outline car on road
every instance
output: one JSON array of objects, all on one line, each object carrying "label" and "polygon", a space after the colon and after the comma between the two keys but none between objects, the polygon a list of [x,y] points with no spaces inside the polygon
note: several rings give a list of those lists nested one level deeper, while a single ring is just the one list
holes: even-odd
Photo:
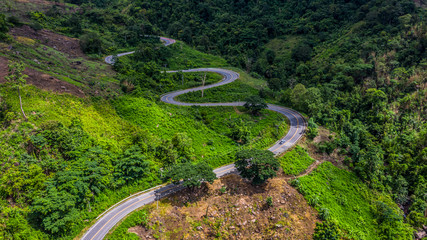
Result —
[{"label": "car on road", "polygon": [[283,139],[278,143],[281,144],[285,143],[285,140]]}]

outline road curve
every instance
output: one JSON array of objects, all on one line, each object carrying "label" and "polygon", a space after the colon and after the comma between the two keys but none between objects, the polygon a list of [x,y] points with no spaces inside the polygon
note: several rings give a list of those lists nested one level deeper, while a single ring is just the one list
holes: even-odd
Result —
[{"label": "road curve", "polygon": [[[183,189],[180,185],[169,184],[160,186],[158,188],[123,201],[100,217],[96,223],[89,229],[81,239],[86,240],[102,240],[115,225],[129,214],[139,208]],[[239,78],[239,74],[230,70],[214,68],[201,68],[197,69],[182,70],[182,72],[212,72],[220,74],[224,77],[220,82],[209,85],[203,87],[199,87],[167,93],[161,96],[161,101],[172,104],[183,106],[243,106],[245,102],[213,103],[190,103],[180,102],[174,99],[178,96],[189,92],[198,91],[215,87],[231,83]],[[306,128],[306,122],[303,116],[299,113],[291,109],[276,105],[268,104],[268,109],[282,114],[288,118],[290,123],[289,130],[285,137],[276,142],[273,146],[268,149],[276,155],[280,155],[291,147],[295,145],[299,139],[303,136]],[[237,171],[233,163],[216,169],[215,168],[214,172],[218,178]],[[164,42],[165,46],[175,43],[175,40],[162,37],[160,39]],[[113,56],[109,56],[104,59],[109,65],[114,63]],[[129,51],[128,53],[118,54],[118,57],[134,53]],[[170,72],[178,72],[176,71],[167,71]]]}]

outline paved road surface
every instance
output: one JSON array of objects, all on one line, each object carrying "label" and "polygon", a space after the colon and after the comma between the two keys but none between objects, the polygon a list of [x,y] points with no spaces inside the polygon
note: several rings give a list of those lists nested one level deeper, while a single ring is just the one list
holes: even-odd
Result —
[{"label": "paved road surface", "polygon": [[[85,240],[102,240],[108,232],[122,219],[130,213],[143,206],[183,189],[180,185],[169,184],[164,186],[159,186],[156,190],[152,190],[143,194],[133,197],[118,204],[98,219],[98,220],[86,233],[82,238]],[[190,103],[178,102],[175,98],[179,95],[194,91],[199,91],[203,89],[207,89],[231,83],[239,78],[239,74],[230,70],[214,68],[202,68],[198,69],[182,70],[182,72],[214,72],[223,75],[222,81],[210,85],[172,92],[161,96],[161,100],[167,103],[184,106],[243,106],[245,102],[215,103]],[[290,127],[287,135],[278,141],[268,150],[272,151],[275,155],[279,155],[296,144],[299,139],[303,136],[306,128],[306,123],[301,114],[293,110],[280,106],[269,104],[268,109],[282,114],[288,118],[290,123]],[[230,164],[216,169],[214,171],[218,178],[236,171],[234,164]],[[175,40],[161,37],[160,39],[165,42],[166,46],[175,43]],[[105,61],[110,64],[114,63],[112,56],[107,56]],[[134,53],[129,51],[128,53],[118,54],[118,57]],[[172,73],[177,71],[168,71]]]}]

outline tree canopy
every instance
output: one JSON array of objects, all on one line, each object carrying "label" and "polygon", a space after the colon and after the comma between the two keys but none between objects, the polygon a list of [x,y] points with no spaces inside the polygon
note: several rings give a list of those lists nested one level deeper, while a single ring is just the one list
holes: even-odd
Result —
[{"label": "tree canopy", "polygon": [[186,162],[188,163],[183,163],[175,165],[165,174],[165,179],[169,179],[175,184],[181,183],[183,186],[193,188],[200,187],[203,182],[207,182],[212,183],[217,178],[212,168],[206,162],[201,162],[194,164],[190,162]]},{"label": "tree canopy", "polygon": [[240,173],[241,176],[252,181],[252,183],[256,185],[264,183],[268,179],[272,177],[276,176],[276,171],[279,169],[280,165],[278,161],[274,156],[272,152],[264,150],[252,149],[248,150],[243,150],[236,153],[236,167]]}]

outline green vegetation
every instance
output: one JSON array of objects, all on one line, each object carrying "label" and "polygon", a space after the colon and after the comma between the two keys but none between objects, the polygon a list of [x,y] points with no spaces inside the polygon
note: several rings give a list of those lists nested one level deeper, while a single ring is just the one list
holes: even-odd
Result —
[{"label": "green vegetation", "polygon": [[270,178],[276,176],[276,172],[279,168],[279,163],[272,152],[264,150],[252,149],[248,150],[243,150],[237,153],[236,154],[236,162],[235,162],[237,170],[239,171],[241,176],[252,181],[252,184],[257,185],[263,183]]},{"label": "green vegetation", "polygon": [[20,92],[20,88],[22,88],[26,83],[26,78],[29,77],[22,72],[25,70],[25,66],[23,63],[17,62],[10,62],[8,66],[8,74],[5,78],[5,80],[9,82],[12,86],[17,88],[21,112],[25,120],[26,119],[27,121],[27,116],[26,116],[22,106],[22,101]]},{"label": "green vegetation", "polygon": [[83,88],[88,85],[95,90],[104,90],[112,95],[116,95],[112,87],[111,82],[118,82],[118,80],[114,78],[116,74],[109,69],[108,65],[102,64],[96,60],[92,60],[79,56],[71,56],[51,47],[41,44],[37,41],[23,37],[19,37],[16,42],[12,44],[14,51],[0,52],[0,55],[6,56],[12,60],[21,61],[31,68],[37,69],[52,76],[80,87]]},{"label": "green vegetation", "polygon": [[245,99],[246,102],[245,102],[244,106],[247,110],[251,112],[252,115],[257,115],[259,114],[261,110],[265,109],[268,107],[264,100],[260,97],[256,95],[252,96],[250,96]]},{"label": "green vegetation", "polygon": [[[353,173],[339,169],[328,162],[323,163],[309,175],[294,180],[292,184],[301,192],[310,204],[319,210],[320,217],[326,220],[334,221],[345,234],[348,238],[355,239],[411,239],[412,231],[408,224],[403,223],[400,210],[396,204],[388,197],[370,189]],[[387,209],[387,211],[383,211],[379,208]],[[387,221],[382,219],[387,217]],[[381,216],[384,214],[388,216]]]},{"label": "green vegetation", "polygon": [[165,178],[171,181],[175,184],[181,184],[182,186],[191,188],[200,187],[203,182],[207,182],[212,183],[216,178],[215,174],[212,167],[210,167],[206,162],[201,162],[194,164],[190,162],[186,162],[172,166],[172,168],[165,174]]},{"label": "green vegetation", "polygon": [[6,20],[6,16],[4,14],[0,14],[0,41],[10,41],[10,36],[7,34],[9,30],[9,28],[8,24]]},{"label": "green vegetation", "polygon": [[315,233],[313,235],[313,239],[316,240],[336,240],[340,239],[340,236],[339,229],[336,224],[332,221],[325,221],[327,222],[316,223]]},{"label": "green vegetation", "polygon": [[[159,168],[183,161],[204,161],[215,167],[233,161],[239,138],[234,141],[235,132],[242,131],[234,126],[252,126],[245,128],[247,136],[254,136],[245,144],[265,146],[273,142],[286,131],[286,125],[277,125],[284,120],[278,114],[267,112],[256,118],[249,115],[238,113],[231,108],[185,108],[156,103],[140,97],[124,96],[111,103],[105,100],[80,99],[74,96],[57,94],[39,90],[32,86],[25,86],[21,93],[26,100],[23,107],[28,114],[28,123],[21,122],[17,114],[20,110],[18,93],[7,86],[2,86],[0,90],[2,109],[1,119],[3,123],[0,145],[2,149],[0,155],[1,159],[9,159],[2,167],[3,174],[0,186],[1,197],[12,199],[24,209],[8,206],[7,202],[2,203],[2,214],[6,228],[2,232],[16,237],[29,233],[42,239],[48,238],[46,233],[55,238],[66,238],[77,235],[86,224],[83,220],[93,219],[108,207],[132,193],[160,184]],[[29,226],[28,219],[37,219],[43,232]],[[21,219],[18,230],[13,230],[16,219]],[[263,118],[258,124],[253,120]],[[219,124],[226,119],[227,125]],[[156,122],[160,124],[158,129]]]},{"label": "green vegetation", "polygon": [[288,152],[283,156],[279,158],[280,165],[283,171],[286,175],[293,175],[295,176],[300,174],[307,169],[310,165],[314,163],[315,160],[311,158],[308,154],[305,149],[299,146],[296,146],[295,148]]},{"label": "green vegetation", "polygon": [[136,234],[132,233],[129,232],[128,229],[135,226],[143,226],[147,225],[148,221],[148,210],[144,209],[140,210],[139,210],[132,213],[128,216],[119,224],[117,228],[116,228],[108,235],[106,237],[111,240],[120,240],[125,239],[132,240],[136,240],[140,239]]},{"label": "green vegetation", "polygon": [[235,82],[222,86],[205,90],[204,91],[204,95],[202,99],[200,91],[194,92],[190,92],[177,97],[177,100],[184,102],[199,102],[203,103],[212,102],[225,102],[244,101],[248,95],[257,95],[259,91],[240,81],[241,80],[236,80]]},{"label": "green vegetation", "polygon": [[172,70],[176,70],[205,67],[223,67],[228,66],[226,60],[218,56],[213,55],[204,53],[193,49],[189,46],[182,42],[178,41],[174,45],[169,46],[171,54],[167,62],[167,67]]},{"label": "green vegetation", "polygon": [[[332,218],[343,231],[356,238],[409,238],[406,223],[419,228],[425,223],[427,174],[427,111],[426,104],[427,14],[425,9],[416,7],[413,0],[307,1],[232,1],[218,0],[205,2],[181,0],[174,1],[162,0],[151,1],[65,0],[65,5],[38,1],[20,2],[7,0],[0,7],[0,54],[80,87],[93,96],[100,90],[113,101],[97,98],[84,100],[69,96],[52,94],[27,86],[20,89],[29,122],[20,122],[18,92],[7,86],[1,86],[0,110],[1,132],[0,232],[7,238],[30,236],[37,238],[71,238],[90,220],[114,201],[132,192],[160,183],[157,169],[189,160],[193,162],[204,160],[212,167],[233,161],[237,152],[246,148],[264,148],[285,130],[277,115],[261,110],[261,116],[240,115],[242,109],[220,108],[205,109],[170,106],[158,102],[158,95],[173,90],[199,84],[204,73],[186,75],[161,73],[166,69],[183,69],[193,67],[215,67],[233,65],[265,80],[255,80],[244,74],[242,79],[226,86],[205,91],[203,99],[197,92],[180,97],[182,101],[239,101],[256,94],[268,102],[284,104],[310,116],[308,138],[315,138],[318,124],[336,132],[335,138],[319,147],[320,151],[330,153],[336,150],[347,157],[345,163],[354,174],[321,165],[320,170],[301,180],[313,178],[327,178],[328,183],[306,182],[317,188],[305,188],[309,192],[322,190],[322,197],[310,196],[310,201],[321,203],[320,213],[322,220]],[[25,37],[10,38],[7,30],[22,23],[31,26],[36,36],[46,29],[80,39],[83,49],[92,59],[82,56],[74,58],[43,42]],[[120,50],[137,50],[134,55],[117,60],[113,73],[108,65],[100,62],[104,55],[116,53]],[[310,160],[305,156],[284,165],[285,171],[300,173]],[[144,38],[145,35],[167,35],[183,41],[166,48],[154,37]],[[349,197],[339,185],[347,181],[330,179],[347,179],[356,191]],[[333,205],[333,189],[346,196],[344,203]],[[387,195],[409,212],[404,220]],[[207,74],[207,82],[218,81],[218,76]],[[319,176],[327,168],[330,174]],[[117,159],[127,160],[119,164]]]}]

